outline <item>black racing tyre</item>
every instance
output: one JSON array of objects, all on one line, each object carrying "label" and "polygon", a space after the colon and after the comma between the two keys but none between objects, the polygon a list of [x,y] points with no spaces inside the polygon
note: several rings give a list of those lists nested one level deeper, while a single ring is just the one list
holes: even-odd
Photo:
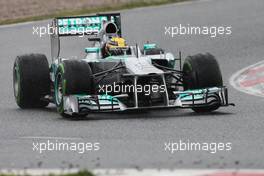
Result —
[{"label": "black racing tyre", "polygon": [[50,93],[50,81],[49,66],[48,61],[45,55],[41,54],[31,54],[25,55],[17,56],[13,68],[13,82],[14,94],[17,105],[21,108],[38,108],[47,106],[50,101],[44,100],[44,96],[49,95]]},{"label": "black racing tyre", "polygon": [[[78,60],[64,60],[59,66],[56,73],[55,80],[54,91],[55,103],[57,107],[58,112],[64,117],[71,117],[64,113],[63,100],[63,96],[67,95],[78,94],[92,94],[93,92],[93,81],[91,68],[87,62]],[[76,114],[78,115],[73,115],[76,116],[82,116],[81,114]],[[84,116],[88,114],[83,114],[83,116]]]},{"label": "black racing tyre", "polygon": [[[217,61],[213,55],[209,53],[205,53],[207,54],[199,54],[192,56],[188,56],[185,60],[183,67],[183,80],[184,88],[185,90],[194,89],[199,89],[213,87],[222,87],[223,85],[222,75],[220,69],[219,65]],[[191,108],[196,112],[210,112],[215,110],[219,108],[219,104],[215,104],[207,107],[199,107]]]}]

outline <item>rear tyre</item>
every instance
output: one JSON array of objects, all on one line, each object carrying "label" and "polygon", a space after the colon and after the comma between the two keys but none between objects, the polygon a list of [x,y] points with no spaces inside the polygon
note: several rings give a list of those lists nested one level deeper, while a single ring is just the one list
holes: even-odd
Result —
[{"label": "rear tyre", "polygon": [[67,95],[78,94],[92,94],[93,90],[93,85],[92,72],[90,67],[88,63],[84,61],[72,60],[64,60],[59,66],[56,73],[55,80],[55,87],[54,85],[55,93],[55,103],[57,107],[58,112],[64,117],[70,117],[74,116],[75,117],[85,116],[88,114],[78,114],[70,116],[64,113],[63,98],[63,96]]},{"label": "rear tyre", "polygon": [[49,66],[48,61],[45,55],[41,54],[31,54],[27,55],[17,56],[13,68],[13,82],[14,94],[17,105],[21,108],[38,108],[47,106],[50,101],[44,100],[44,96],[49,95],[50,93],[50,81]]},{"label": "rear tyre", "polygon": [[[214,56],[209,53],[205,54],[199,54],[192,56],[188,56],[185,60],[183,67],[183,74],[184,72],[183,80],[184,88],[185,90],[194,89],[199,89],[213,87],[219,87],[223,86],[222,74],[221,73],[220,68],[217,61]],[[199,107],[191,108],[196,112],[210,112],[215,110],[219,108],[220,104],[213,104],[213,105],[206,107]]]}]

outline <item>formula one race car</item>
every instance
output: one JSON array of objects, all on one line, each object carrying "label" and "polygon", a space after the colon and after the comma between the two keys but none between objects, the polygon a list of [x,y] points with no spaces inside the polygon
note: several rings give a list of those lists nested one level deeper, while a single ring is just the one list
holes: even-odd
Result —
[{"label": "formula one race car", "polygon": [[[177,59],[171,53],[166,52],[155,44],[147,43],[141,48],[137,45],[130,47],[122,37],[121,28],[121,17],[119,13],[113,14],[100,14],[92,16],[64,17],[57,18],[52,21],[51,48],[52,62],[50,66],[45,55],[41,54],[31,54],[18,56],[15,61],[13,70],[14,96],[19,107],[24,108],[44,107],[51,103],[55,104],[59,113],[64,116],[84,116],[92,112],[107,112],[157,108],[188,108],[192,109],[196,112],[210,112],[215,110],[222,106],[234,105],[228,102],[228,89],[224,87],[219,66],[214,56],[208,53],[186,57],[182,68],[181,59],[181,53]],[[92,47],[85,47],[86,57],[82,59],[69,59],[60,57],[60,37],[79,36],[87,36],[89,41],[93,43]]]}]

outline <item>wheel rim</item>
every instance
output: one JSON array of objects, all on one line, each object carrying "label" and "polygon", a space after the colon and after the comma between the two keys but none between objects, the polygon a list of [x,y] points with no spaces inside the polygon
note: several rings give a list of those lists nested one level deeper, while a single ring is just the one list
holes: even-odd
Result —
[{"label": "wheel rim", "polygon": [[55,89],[56,97],[55,95],[56,99],[56,103],[57,105],[61,104],[61,103],[63,96],[63,85],[62,80],[63,82],[62,75],[60,74],[61,73],[57,74],[56,79]]},{"label": "wheel rim", "polygon": [[14,91],[14,95],[16,99],[17,99],[17,98],[19,95],[19,72],[17,64],[15,64],[13,72],[13,83],[14,87],[13,85]]}]

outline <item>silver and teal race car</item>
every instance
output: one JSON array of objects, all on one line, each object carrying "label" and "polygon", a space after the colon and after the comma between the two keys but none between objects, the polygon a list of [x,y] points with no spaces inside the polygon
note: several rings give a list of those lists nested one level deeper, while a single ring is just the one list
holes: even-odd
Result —
[{"label": "silver and teal race car", "polygon": [[[223,106],[234,105],[228,102],[228,90],[223,85],[222,77],[219,66],[214,56],[210,54],[199,54],[192,56],[188,56],[182,65],[181,53],[177,59],[172,53],[166,52],[155,44],[147,43],[142,47],[136,45],[130,47],[122,37],[121,26],[121,17],[119,13],[113,13],[111,14],[99,14],[92,16],[64,17],[56,18],[52,21],[51,36],[51,57],[52,61],[50,65],[45,55],[41,54],[30,54],[18,56],[15,61],[13,69],[13,77],[14,93],[17,105],[21,108],[34,108],[45,107],[50,103],[54,103],[59,113],[64,116],[85,116],[92,112],[107,112],[157,108],[189,108],[197,112],[211,112]],[[62,37],[73,37],[78,36],[87,37],[92,44],[92,47],[85,48],[86,57],[81,59],[74,59],[64,58],[60,56],[60,42]]]}]

